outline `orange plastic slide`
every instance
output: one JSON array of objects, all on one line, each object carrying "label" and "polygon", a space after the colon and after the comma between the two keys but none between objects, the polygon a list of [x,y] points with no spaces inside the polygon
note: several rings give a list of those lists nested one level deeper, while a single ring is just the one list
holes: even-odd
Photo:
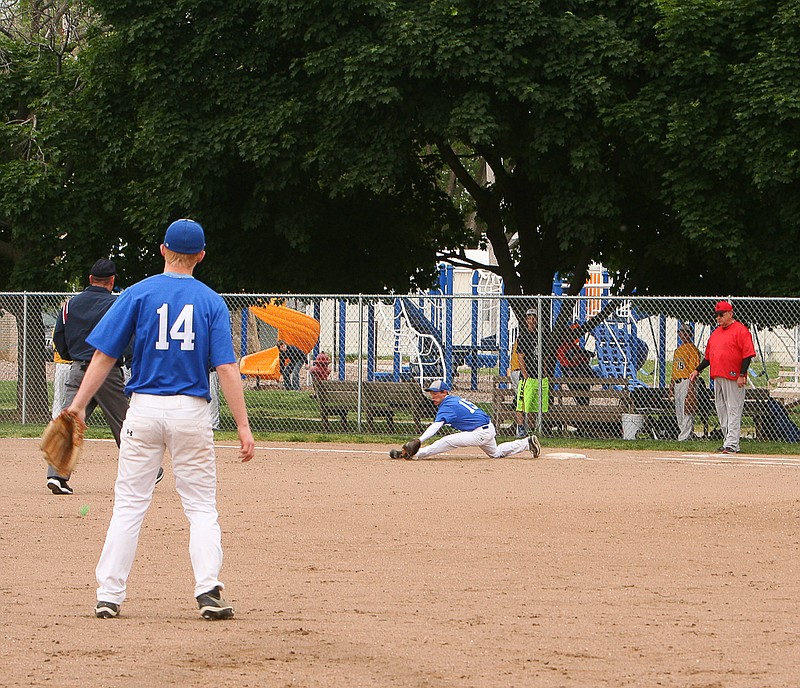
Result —
[{"label": "orange plastic slide", "polygon": [[[307,354],[313,349],[319,339],[320,329],[320,323],[312,317],[288,307],[272,304],[268,304],[264,306],[250,306],[249,310],[259,319],[277,329],[279,338],[291,345],[297,346]],[[264,379],[280,380],[280,372],[277,347],[272,347],[268,349],[244,356],[240,361],[240,373],[249,376],[257,376]]]}]

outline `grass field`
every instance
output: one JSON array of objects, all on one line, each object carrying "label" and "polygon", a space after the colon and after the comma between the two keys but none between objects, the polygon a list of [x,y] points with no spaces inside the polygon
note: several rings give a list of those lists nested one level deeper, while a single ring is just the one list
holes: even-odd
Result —
[{"label": "grass field", "polygon": [[[349,418],[349,432],[343,433],[337,420],[331,418],[333,433],[324,433],[321,424],[318,404],[308,391],[290,391],[272,386],[260,389],[245,389],[245,398],[252,428],[257,437],[264,439],[283,439],[298,441],[396,442],[418,434],[410,415],[399,411],[395,417],[395,430],[392,434],[385,419],[379,417],[375,419],[376,435],[368,435],[364,424],[359,432],[354,413]],[[679,449],[683,445],[663,440],[638,439],[630,442],[617,438],[592,439],[565,436],[551,437],[562,446],[584,446],[599,448]],[[743,425],[743,446],[749,450],[775,454],[792,454],[798,451],[796,444],[746,439],[755,432],[751,420],[745,417]],[[8,421],[0,423],[0,437],[31,437],[40,435],[43,427],[42,423],[26,425]],[[4,416],[12,416],[16,407],[16,381],[0,381],[0,413]],[[90,420],[89,437],[110,437],[110,432],[99,409]],[[221,428],[234,428],[233,420],[223,399],[220,410]],[[718,439],[694,443],[699,451],[713,451],[719,444]],[[790,417],[800,426],[800,406],[790,410]],[[479,405],[490,413],[491,405],[482,401]],[[223,432],[217,435],[222,438],[232,436]],[[52,400],[52,384],[48,392]]]}]

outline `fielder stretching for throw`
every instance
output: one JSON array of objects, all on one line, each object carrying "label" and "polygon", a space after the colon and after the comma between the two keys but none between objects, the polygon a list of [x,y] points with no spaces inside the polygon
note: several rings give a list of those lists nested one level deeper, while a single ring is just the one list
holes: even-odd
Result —
[{"label": "fielder stretching for throw", "polygon": [[[541,447],[538,438],[534,435],[497,445],[495,427],[487,414],[470,401],[449,393],[450,386],[442,380],[436,380],[426,388],[438,410],[433,423],[424,431],[420,437],[405,444],[401,450],[390,450],[390,458],[425,459],[458,447],[478,447],[490,457],[500,458],[530,450],[534,458],[540,457]],[[444,425],[448,425],[460,431],[443,437],[427,446],[421,447],[422,443],[436,434]]]},{"label": "fielder stretching for throw", "polygon": [[96,571],[98,585],[95,615],[100,618],[116,617],[126,596],[126,583],[133,563],[143,520],[149,506],[165,450],[170,452],[176,487],[190,525],[189,551],[195,578],[194,594],[204,619],[227,619],[234,615],[233,607],[221,598],[222,583],[219,579],[223,556],[216,504],[216,468],[210,412],[209,371],[213,366],[237,426],[242,461],[249,461],[254,456],[254,441],[249,426],[236,356],[233,351],[229,312],[221,296],[191,276],[195,266],[203,260],[205,243],[203,228],[192,220],[178,220],[170,225],[160,249],[165,261],[164,272],[129,287],[119,296],[87,340],[96,350],[69,410],[83,419],[88,404],[133,335],[132,377],[125,388],[132,398],[122,431],[113,513]]}]

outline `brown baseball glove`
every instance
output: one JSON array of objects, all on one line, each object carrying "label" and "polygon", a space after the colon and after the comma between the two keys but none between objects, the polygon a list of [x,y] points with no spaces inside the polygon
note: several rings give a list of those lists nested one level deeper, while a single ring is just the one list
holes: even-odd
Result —
[{"label": "brown baseball glove", "polygon": [[75,415],[65,410],[48,424],[43,433],[41,440],[40,447],[48,464],[54,468],[60,475],[69,477],[81,453],[86,424]]},{"label": "brown baseball glove", "polygon": [[409,460],[413,458],[420,449],[421,443],[419,439],[412,439],[405,443],[400,450],[394,449],[390,450],[389,454],[391,458],[398,459],[404,459]]}]

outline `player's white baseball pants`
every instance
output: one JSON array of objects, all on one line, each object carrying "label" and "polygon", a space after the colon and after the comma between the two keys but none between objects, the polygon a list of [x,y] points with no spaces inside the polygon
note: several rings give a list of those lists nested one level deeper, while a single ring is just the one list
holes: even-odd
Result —
[{"label": "player's white baseball pants", "polygon": [[208,402],[202,398],[186,396],[159,396],[134,393],[123,428],[113,512],[102,553],[96,569],[98,600],[120,604],[125,600],[127,580],[135,555],[143,519],[152,499],[157,474],[166,450],[170,452],[177,491],[190,524],[189,552],[195,577],[194,597],[224,584],[218,579],[223,557],[216,501],[216,467]]},{"label": "player's white baseball pants", "polygon": [[489,456],[495,458],[500,458],[530,450],[527,437],[507,442],[497,445],[495,438],[496,434],[495,426],[491,423],[475,430],[458,432],[444,436],[431,444],[421,448],[413,458],[418,459],[424,459],[460,447],[478,447]]},{"label": "player's white baseball pants", "polygon": [[674,406],[676,419],[679,429],[678,441],[686,441],[692,436],[694,429],[694,415],[685,415],[684,410],[685,402],[689,388],[689,380],[687,378],[676,382],[673,388],[674,398]]},{"label": "player's white baseball pants", "polygon": [[714,387],[715,405],[721,429],[724,436],[723,446],[738,451],[740,447],[741,420],[743,412],[746,393],[745,387],[739,387],[737,381],[717,376],[714,380]]}]

